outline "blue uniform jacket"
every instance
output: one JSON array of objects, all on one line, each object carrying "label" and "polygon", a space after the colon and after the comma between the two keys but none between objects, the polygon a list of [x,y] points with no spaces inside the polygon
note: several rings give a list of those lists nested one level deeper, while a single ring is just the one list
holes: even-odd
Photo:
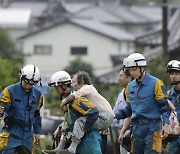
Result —
[{"label": "blue uniform jacket", "polygon": [[[4,89],[0,97],[0,101],[5,108],[5,118],[8,116],[13,116],[15,120],[15,123],[25,129],[31,128],[32,125],[33,127],[35,135],[36,134],[40,134],[41,130],[41,117],[39,113],[39,111],[42,105],[42,101],[43,101],[41,93],[37,88],[33,86],[29,93],[25,93],[25,92],[22,87],[20,82],[18,82]],[[11,130],[6,129],[6,127],[3,127],[3,131],[9,131],[11,135],[12,134]]]},{"label": "blue uniform jacket", "polygon": [[174,86],[173,86],[170,91],[169,94],[168,99],[169,97],[169,99],[173,104],[175,106],[178,118],[179,122],[180,120],[180,93],[178,96],[177,93],[175,91]]},{"label": "blue uniform jacket", "polygon": [[129,83],[126,89],[126,95],[127,107],[126,107],[122,110],[118,111],[115,115],[117,119],[122,119],[131,116],[132,121],[143,118],[151,120],[161,119],[161,114],[162,116],[164,124],[165,123],[169,123],[169,116],[167,112],[167,93],[164,85],[162,81],[153,76],[146,72],[146,74],[142,82],[140,84],[136,79]]}]

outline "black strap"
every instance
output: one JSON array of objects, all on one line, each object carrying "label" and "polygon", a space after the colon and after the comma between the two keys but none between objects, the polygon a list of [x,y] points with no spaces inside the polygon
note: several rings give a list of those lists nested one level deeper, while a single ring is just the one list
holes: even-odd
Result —
[{"label": "black strap", "polygon": [[56,148],[55,142],[56,144],[55,139],[54,137],[53,141],[52,150]]},{"label": "black strap", "polygon": [[123,94],[124,99],[126,102],[126,97],[125,90],[127,89],[124,89]]},{"label": "black strap", "polygon": [[59,137],[55,137],[57,138],[53,138],[53,141],[52,150],[56,148],[58,146],[59,142]]}]

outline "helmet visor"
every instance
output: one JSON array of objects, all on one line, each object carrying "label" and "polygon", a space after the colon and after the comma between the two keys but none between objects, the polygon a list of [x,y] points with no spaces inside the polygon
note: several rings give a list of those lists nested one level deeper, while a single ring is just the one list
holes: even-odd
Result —
[{"label": "helmet visor", "polygon": [[23,80],[30,85],[35,85],[39,82],[37,81],[35,81],[31,79],[24,78]]},{"label": "helmet visor", "polygon": [[52,82],[48,83],[49,88],[50,87],[53,87],[62,85],[67,84],[65,85],[71,84],[71,81],[69,79],[68,81],[58,82]]},{"label": "helmet visor", "polygon": [[49,88],[50,87],[54,87],[57,86],[56,82],[52,82],[54,83],[48,83]]}]

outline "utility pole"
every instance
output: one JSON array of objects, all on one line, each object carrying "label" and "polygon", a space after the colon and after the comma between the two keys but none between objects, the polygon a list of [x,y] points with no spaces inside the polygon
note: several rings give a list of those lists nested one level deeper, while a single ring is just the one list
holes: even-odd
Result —
[{"label": "utility pole", "polygon": [[168,32],[169,34],[168,29],[168,6],[167,4],[168,0],[162,0],[163,4],[162,5],[162,43],[163,53],[165,60],[166,64],[168,63],[169,59],[168,44]]}]

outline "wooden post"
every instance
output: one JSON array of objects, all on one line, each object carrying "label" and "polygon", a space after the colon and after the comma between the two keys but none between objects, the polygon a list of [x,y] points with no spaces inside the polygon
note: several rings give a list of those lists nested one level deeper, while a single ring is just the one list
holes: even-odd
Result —
[{"label": "wooden post", "polygon": [[165,60],[166,65],[169,61],[169,57],[168,46],[168,8],[167,4],[168,0],[162,0],[163,4],[162,5],[162,43],[163,53]]},{"label": "wooden post", "polygon": [[111,125],[109,128],[111,141],[112,145],[112,154],[116,154],[116,151],[113,137]]}]

